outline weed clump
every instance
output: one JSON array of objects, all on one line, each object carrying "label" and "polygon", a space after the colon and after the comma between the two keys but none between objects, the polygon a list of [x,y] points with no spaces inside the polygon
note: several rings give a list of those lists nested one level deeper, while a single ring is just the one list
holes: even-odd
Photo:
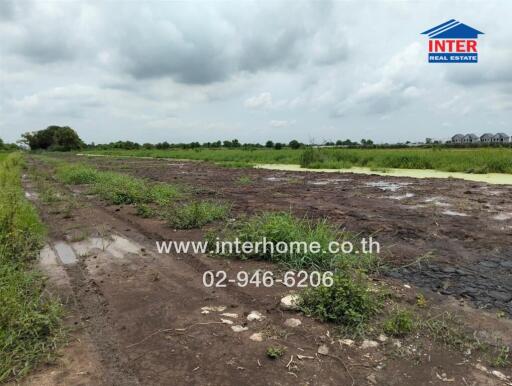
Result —
[{"label": "weed clump", "polygon": [[414,325],[413,316],[408,310],[398,309],[394,309],[390,316],[385,322],[383,328],[385,333],[392,336],[397,337],[403,337],[407,335],[413,331]]},{"label": "weed clump", "polygon": [[368,285],[366,278],[360,274],[351,275],[345,274],[339,274],[334,276],[333,285],[328,287],[326,286],[312,287],[307,289],[302,292],[299,302],[299,308],[308,315],[315,317],[323,321],[337,323],[352,328],[357,328],[369,321],[371,317],[378,313],[381,308],[382,303],[379,294],[371,291]]},{"label": "weed clump", "polygon": [[199,228],[214,221],[226,218],[229,212],[229,206],[225,204],[208,201],[193,201],[195,202],[172,206],[167,212],[165,216],[169,225],[178,229],[186,229]]},{"label": "weed clump", "polygon": [[267,348],[266,353],[267,357],[271,359],[278,359],[283,356],[285,352],[285,348],[278,346],[271,346]]},{"label": "weed clump", "polygon": [[63,182],[67,184],[79,185],[82,184],[92,184],[98,182],[100,176],[100,172],[93,168],[83,165],[78,164],[74,165],[62,165],[57,168],[57,177]]}]

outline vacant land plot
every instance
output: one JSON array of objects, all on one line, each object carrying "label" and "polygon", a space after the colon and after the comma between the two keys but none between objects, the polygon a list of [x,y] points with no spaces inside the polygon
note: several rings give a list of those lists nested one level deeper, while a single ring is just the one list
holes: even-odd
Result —
[{"label": "vacant land plot", "polygon": [[304,167],[313,168],[349,168],[353,166],[363,166],[377,169],[388,168],[423,169],[432,169],[451,172],[480,173],[512,173],[512,148],[451,149],[445,148],[423,149],[345,149],[335,148],[319,149],[309,148],[305,149],[283,149],[279,150],[267,149],[200,149],[186,150],[182,149],[164,150],[114,150],[92,151],[88,154],[165,158],[198,160],[216,162],[230,166],[246,166],[258,163],[300,164]]},{"label": "vacant land plot", "polygon": [[[66,293],[72,300],[68,308],[79,329],[73,332],[69,349],[81,360],[60,361],[28,379],[27,383],[46,382],[136,385],[196,384],[430,384],[497,384],[511,382],[510,360],[512,300],[512,251],[509,239],[512,232],[512,187],[460,181],[415,180],[341,174],[282,172],[253,169],[230,169],[209,163],[147,159],[90,158],[63,155],[50,157],[30,157],[25,189],[40,210],[49,235],[44,267],[59,294]],[[157,253],[156,240],[192,241],[239,238],[248,241],[264,237],[277,241],[313,239],[324,245],[329,239],[357,241],[371,235],[381,244],[381,253],[358,259],[353,253],[309,254],[221,253]],[[239,286],[237,282],[227,282],[225,287],[205,286],[205,272],[225,272],[228,278],[269,270],[279,277],[291,269],[334,273],[331,285],[305,289],[280,284]]]}]

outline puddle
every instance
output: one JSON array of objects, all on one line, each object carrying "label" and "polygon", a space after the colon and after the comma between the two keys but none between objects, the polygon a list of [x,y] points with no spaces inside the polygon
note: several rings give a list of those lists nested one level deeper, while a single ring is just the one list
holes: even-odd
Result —
[{"label": "puddle", "polygon": [[396,200],[401,200],[414,197],[415,195],[412,193],[407,193],[403,195],[398,195],[388,196],[387,198],[393,199]]},{"label": "puddle", "polygon": [[490,184],[512,185],[512,174],[493,173],[483,174],[473,174],[458,172],[448,172],[426,169],[389,169],[385,172],[381,171],[375,171],[365,167],[356,167],[341,169],[317,169],[301,168],[300,165],[292,164],[260,164],[253,167],[271,170],[294,171],[324,172],[343,173],[349,173],[386,176],[395,177],[407,177],[423,179],[424,178],[439,178],[443,179],[452,178],[478,182],[484,182]]},{"label": "puddle", "polygon": [[264,179],[268,181],[278,182],[287,181],[288,179],[289,178],[281,177],[268,177]]},{"label": "puddle", "polygon": [[57,242],[54,246],[59,258],[61,262],[65,265],[75,264],[77,262],[77,258],[75,253],[69,244],[68,244],[64,242]]},{"label": "puddle", "polygon": [[492,217],[494,220],[503,221],[504,221],[512,219],[512,213],[500,213]]},{"label": "puddle", "polygon": [[350,179],[342,178],[338,178],[336,179],[328,179],[312,181],[308,181],[308,184],[322,186],[330,184],[335,184],[341,182],[348,182],[352,180]]},{"label": "puddle", "polygon": [[371,187],[375,187],[380,189],[384,191],[390,191],[395,192],[405,186],[410,185],[410,183],[395,183],[384,181],[378,181],[376,182],[369,182],[365,183],[366,186]]},{"label": "puddle", "polygon": [[442,213],[446,215],[452,216],[467,217],[468,215],[466,213],[458,212],[450,210],[446,210],[442,212]]},{"label": "puddle", "polygon": [[107,238],[96,237],[92,237],[82,241],[73,243],[73,246],[79,255],[84,256],[98,250],[110,253],[114,258],[122,258],[128,254],[138,254],[141,250],[141,246],[134,242],[118,235],[113,235]]},{"label": "puddle", "polygon": [[441,207],[449,207],[452,205],[450,204],[442,201],[441,202],[439,197],[432,197],[424,200],[424,202],[428,203],[432,203],[436,206]]},{"label": "puddle", "polygon": [[40,252],[40,257],[39,262],[42,266],[46,267],[55,266],[58,264],[56,255],[49,245],[45,245],[43,249]]}]

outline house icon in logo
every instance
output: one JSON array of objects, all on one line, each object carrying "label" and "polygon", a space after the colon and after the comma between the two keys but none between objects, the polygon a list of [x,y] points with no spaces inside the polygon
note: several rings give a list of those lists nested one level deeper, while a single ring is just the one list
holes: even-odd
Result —
[{"label": "house icon in logo", "polygon": [[479,35],[484,33],[454,19],[448,21],[421,33],[429,37],[429,48],[428,61],[431,63],[478,63],[477,40]]}]

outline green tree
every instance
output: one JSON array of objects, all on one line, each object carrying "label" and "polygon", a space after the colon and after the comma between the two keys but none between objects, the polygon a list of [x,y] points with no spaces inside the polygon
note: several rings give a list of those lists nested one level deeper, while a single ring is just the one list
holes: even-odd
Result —
[{"label": "green tree", "polygon": [[293,140],[289,142],[289,147],[293,149],[297,149],[301,147],[301,142],[300,144],[297,140]]},{"label": "green tree", "polygon": [[26,144],[33,150],[47,150],[66,151],[79,149],[85,146],[83,142],[78,135],[75,130],[67,126],[48,126],[46,129],[23,134],[21,142]]}]

